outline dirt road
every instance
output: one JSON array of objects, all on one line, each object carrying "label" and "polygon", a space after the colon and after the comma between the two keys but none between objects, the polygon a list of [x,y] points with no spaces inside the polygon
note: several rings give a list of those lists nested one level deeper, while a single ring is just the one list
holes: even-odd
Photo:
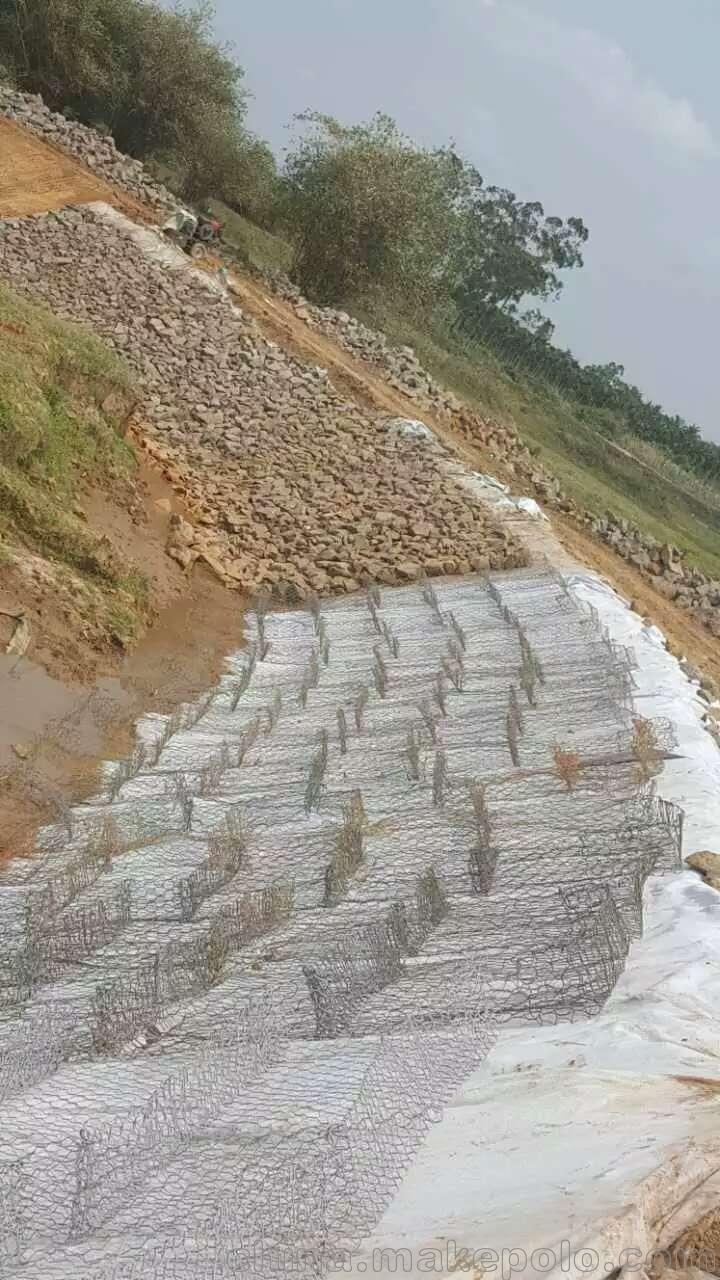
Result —
[{"label": "dirt road", "polygon": [[352,355],[332,339],[314,329],[296,315],[289,303],[270,294],[260,283],[248,276],[242,276],[235,272],[231,276],[231,290],[238,305],[257,322],[264,336],[302,360],[325,368],[335,389],[365,407],[402,418],[416,419],[418,415],[453,452],[456,456],[473,469],[491,472],[503,481],[513,482],[513,478],[494,454],[470,442],[445,419],[426,409],[419,409],[417,402],[387,383],[380,372],[367,363]]},{"label": "dirt road", "polygon": [[0,217],[21,217],[50,211],[72,204],[104,200],[136,220],[145,222],[154,220],[152,212],[116,187],[94,176],[88,169],[73,158],[41,140],[31,133],[10,121],[0,118]]},{"label": "dirt road", "polygon": [[405,417],[417,417],[417,407],[410,399],[391,387],[365,364],[345,351],[331,339],[315,330],[295,315],[293,309],[284,301],[269,294],[263,286],[250,277],[233,272],[231,279],[231,288],[235,299],[242,309],[255,318],[265,337],[281,346],[305,362],[318,364],[327,370],[336,389],[366,407]]}]

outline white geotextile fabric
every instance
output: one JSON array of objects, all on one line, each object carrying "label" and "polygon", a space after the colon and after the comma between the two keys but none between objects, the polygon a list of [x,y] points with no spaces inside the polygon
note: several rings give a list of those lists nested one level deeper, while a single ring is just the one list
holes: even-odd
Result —
[{"label": "white geotextile fabric", "polygon": [[[602,1014],[589,1022],[505,1032],[483,1067],[470,1079],[430,1136],[393,1203],[353,1266],[357,1272],[393,1272],[390,1256],[372,1250],[407,1249],[395,1266],[405,1274],[452,1274],[461,1248],[475,1255],[468,1274],[602,1276],[626,1262],[637,1268],[653,1248],[666,1246],[720,1198],[720,1114],[711,1090],[686,1078],[720,1080],[720,895],[689,872],[651,878],[645,890],[645,936],[632,947],[626,970]],[[705,706],[656,627],[647,626],[608,585],[589,572],[576,572],[566,578],[574,597],[597,610],[613,641],[632,646],[637,654],[636,705],[641,715],[670,717],[678,736],[677,758],[668,762],[658,782],[658,794],[686,809],[684,854],[703,848],[720,851],[720,752],[701,722]]]},{"label": "white geotextile fabric", "polygon": [[542,510],[538,503],[533,498],[525,497],[515,500],[515,506],[519,510],[535,519],[550,520]]},{"label": "white geotextile fabric", "polygon": [[409,439],[419,439],[435,443],[437,439],[434,432],[421,421],[414,419],[397,418],[392,420],[388,424],[388,429],[391,435]]},{"label": "white geotextile fabric", "polygon": [[478,500],[494,508],[508,513],[513,512],[522,514],[536,520],[549,520],[535,499],[528,497],[514,497],[509,488],[494,477],[482,473],[474,472],[456,464],[450,464],[447,469],[458,481],[465,490]]},{"label": "white geotextile fabric", "polygon": [[[453,462],[445,464],[445,469],[475,499],[499,509],[518,512],[533,519],[547,521],[547,517],[535,499],[528,497],[517,498],[512,495],[508,487],[492,476],[468,470],[465,466]],[[391,435],[427,443],[438,446],[437,436],[426,424],[416,419],[397,418],[389,421],[387,425]]]}]

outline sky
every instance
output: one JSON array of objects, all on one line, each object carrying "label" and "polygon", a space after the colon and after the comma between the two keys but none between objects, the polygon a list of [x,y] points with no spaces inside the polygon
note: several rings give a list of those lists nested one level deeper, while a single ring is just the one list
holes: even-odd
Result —
[{"label": "sky", "polygon": [[235,0],[216,0],[218,35],[233,42],[252,94],[248,124],[281,154],[289,140],[292,115],[310,107],[351,123],[367,119],[378,109],[391,114],[405,132],[425,145],[452,142],[490,183],[509,187],[524,199],[540,200],[548,214],[581,216],[590,230],[583,270],[566,274],[563,295],[550,309],[558,342],[585,362],[617,361],[650,399],[698,424],[706,437],[720,441],[720,85],[716,54],[720,44],[720,0],[268,0],[252,5]]}]

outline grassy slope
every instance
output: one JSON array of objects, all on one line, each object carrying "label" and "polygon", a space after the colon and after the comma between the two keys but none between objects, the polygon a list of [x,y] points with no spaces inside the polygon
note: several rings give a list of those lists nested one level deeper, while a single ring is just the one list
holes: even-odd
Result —
[{"label": "grassy slope", "polygon": [[29,305],[0,284],[0,558],[25,547],[49,559],[59,572],[73,572],[94,588],[108,615],[108,623],[133,631],[137,614],[146,604],[147,583],[132,565],[120,563],[73,512],[74,497],[80,483],[121,491],[135,470],[134,455],[118,429],[133,400],[129,377],[120,363],[99,343],[37,307]]}]

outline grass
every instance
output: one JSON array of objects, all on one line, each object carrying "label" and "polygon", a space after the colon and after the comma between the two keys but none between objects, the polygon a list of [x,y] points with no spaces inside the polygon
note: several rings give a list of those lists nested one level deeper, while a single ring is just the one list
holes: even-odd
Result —
[{"label": "grass", "polygon": [[73,571],[104,592],[109,624],[129,635],[135,631],[137,612],[148,608],[148,580],[134,566],[124,563],[72,511],[80,485],[117,491],[131,482],[136,467],[133,451],[122,435],[122,424],[135,403],[129,372],[102,344],[39,307],[26,303],[0,284],[0,542],[5,560],[12,558],[12,548],[25,547],[53,561],[59,572]]},{"label": "grass", "polygon": [[705,481],[696,473],[688,472],[674,460],[648,441],[632,435],[625,435],[618,440],[618,444],[630,452],[636,459],[657,472],[669,483],[678,486],[690,497],[700,498],[702,502],[713,508],[720,508],[720,487]]},{"label": "grass", "polygon": [[210,202],[210,209],[224,225],[223,240],[235,250],[239,259],[246,265],[262,271],[280,271],[289,274],[292,263],[292,250],[288,242],[254,224],[219,201],[215,200]]}]

